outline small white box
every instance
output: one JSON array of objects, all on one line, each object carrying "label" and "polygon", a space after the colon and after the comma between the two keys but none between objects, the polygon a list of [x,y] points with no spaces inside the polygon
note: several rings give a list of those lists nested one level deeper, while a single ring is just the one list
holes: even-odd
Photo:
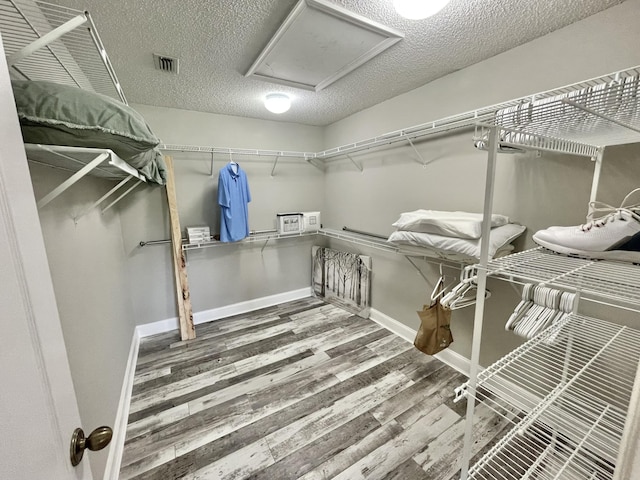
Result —
[{"label": "small white box", "polygon": [[210,240],[211,236],[210,235],[210,226],[199,226],[197,227],[187,227],[187,235],[189,243],[202,243]]},{"label": "small white box", "polygon": [[304,226],[303,213],[278,213],[277,216],[277,232],[284,235],[289,234],[298,234],[303,232]]},{"label": "small white box", "polygon": [[320,216],[320,212],[302,212],[303,218],[303,232],[317,232],[321,225]]}]

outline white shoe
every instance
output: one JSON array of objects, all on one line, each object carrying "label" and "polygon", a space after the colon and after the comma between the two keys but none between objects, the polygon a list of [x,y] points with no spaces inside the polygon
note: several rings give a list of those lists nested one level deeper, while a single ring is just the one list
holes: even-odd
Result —
[{"label": "white shoe", "polygon": [[[564,227],[552,227],[539,231],[533,236],[533,240],[540,245],[548,249],[559,253],[593,259],[604,259],[634,262],[640,262],[640,205],[625,206],[629,197],[640,189],[636,189],[626,196],[619,208],[615,208],[600,202],[592,202],[593,211],[588,217],[589,222],[580,226]],[[593,219],[594,213],[607,213],[599,218]]]}]

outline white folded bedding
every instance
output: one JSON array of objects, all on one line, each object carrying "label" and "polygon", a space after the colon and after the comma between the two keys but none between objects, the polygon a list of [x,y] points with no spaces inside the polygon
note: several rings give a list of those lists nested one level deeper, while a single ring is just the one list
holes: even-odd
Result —
[{"label": "white folded bedding", "polygon": [[[466,239],[427,233],[403,231],[397,231],[392,233],[388,240],[391,243],[395,245],[409,245],[417,247],[432,249],[445,252],[451,252],[479,259],[480,255],[480,239]],[[500,250],[510,244],[512,241],[523,233],[526,227],[515,224],[508,224],[491,229],[490,235],[489,258],[495,258]]]},{"label": "white folded bedding", "polygon": [[[392,224],[397,230],[433,234],[468,239],[477,239],[481,237],[481,231],[483,216],[482,214],[457,211],[452,212],[448,211],[424,210],[420,209],[415,211],[402,213],[400,217],[396,222]],[[508,224],[510,221],[508,217],[503,215],[493,214],[491,223],[492,227],[498,227]]]}]

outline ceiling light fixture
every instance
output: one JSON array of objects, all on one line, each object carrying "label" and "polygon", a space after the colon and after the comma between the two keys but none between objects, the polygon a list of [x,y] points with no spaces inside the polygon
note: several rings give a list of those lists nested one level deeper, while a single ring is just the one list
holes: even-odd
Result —
[{"label": "ceiling light fixture", "polygon": [[288,95],[281,93],[271,93],[266,95],[264,102],[265,106],[270,112],[278,114],[288,111],[291,105],[291,100]]},{"label": "ceiling light fixture", "polygon": [[394,0],[393,3],[395,9],[399,15],[411,20],[418,20],[426,18],[436,14],[448,4],[450,0]]}]

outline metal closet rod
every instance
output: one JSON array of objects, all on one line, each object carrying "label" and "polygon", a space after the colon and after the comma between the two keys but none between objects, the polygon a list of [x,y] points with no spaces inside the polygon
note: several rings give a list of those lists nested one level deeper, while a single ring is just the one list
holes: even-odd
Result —
[{"label": "metal closet rod", "polygon": [[387,240],[387,239],[389,237],[378,234],[363,231],[350,228],[346,226],[343,226],[342,230],[348,232],[372,237]]}]

